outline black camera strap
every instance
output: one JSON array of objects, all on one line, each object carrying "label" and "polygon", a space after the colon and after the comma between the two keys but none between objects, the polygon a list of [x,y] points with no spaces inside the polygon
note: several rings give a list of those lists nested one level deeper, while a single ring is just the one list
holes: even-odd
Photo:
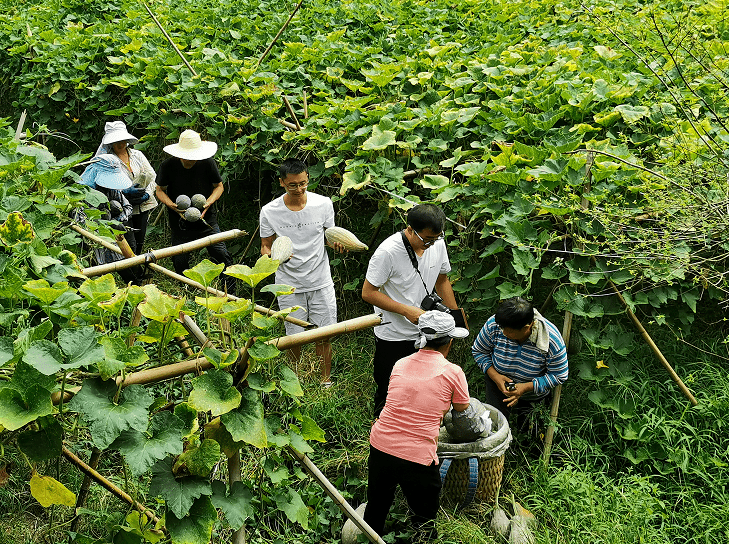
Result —
[{"label": "black camera strap", "polygon": [[414,268],[418,274],[424,286],[427,295],[429,292],[427,286],[419,270],[417,258],[413,247],[403,231],[401,231],[401,234],[405,249]]}]

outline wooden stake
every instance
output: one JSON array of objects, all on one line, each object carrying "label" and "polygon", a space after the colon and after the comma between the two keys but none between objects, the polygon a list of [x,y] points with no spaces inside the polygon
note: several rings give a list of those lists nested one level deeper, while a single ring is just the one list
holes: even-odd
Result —
[{"label": "wooden stake", "polygon": [[24,124],[26,119],[27,111],[28,110],[23,110],[14,135],[13,140],[16,141],[20,141],[21,133],[22,133]]},{"label": "wooden stake", "polygon": [[273,39],[270,44],[258,60],[256,67],[257,68],[266,57],[269,53],[278,39],[287,27],[299,9],[303,2],[303,0],[299,0],[299,1],[295,8],[287,20]]},{"label": "wooden stake", "polygon": [[85,474],[105,488],[113,494],[147,516],[151,518],[156,526],[161,521],[152,510],[134,500],[132,497],[105,478],[94,469],[88,465],[67,448],[64,444],[61,451],[65,457]]},{"label": "wooden stake", "polygon": [[301,126],[295,113],[289,101],[286,96],[282,94],[282,99],[287,109],[293,120],[296,127],[296,130],[301,130]]},{"label": "wooden stake", "polygon": [[345,499],[311,460],[306,455],[299,452],[291,446],[286,447],[287,452],[300,462],[305,469],[319,484],[327,494],[336,504],[340,509],[362,532],[367,537],[370,542],[378,544],[385,544],[381,537],[376,533]]},{"label": "wooden stake", "polygon": [[628,315],[631,320],[653,352],[683,393],[689,400],[693,406],[698,405],[698,402],[664,356],[649,334],[642,325],[640,321],[630,308],[620,292],[612,281],[608,280],[611,287],[625,308]]},{"label": "wooden stake", "polygon": [[[75,508],[77,513],[79,508],[83,507],[89,492],[92,480],[91,475],[85,474],[81,487],[77,496],[76,504]],[[93,447],[89,463],[90,468],[95,469],[97,468],[101,455],[101,451],[97,447]],[[78,512],[74,517],[71,523],[70,530],[73,532],[77,532],[78,526],[81,518]]]},{"label": "wooden stake", "polygon": [[306,90],[303,90],[303,102],[304,118],[308,120],[308,109],[307,94]]},{"label": "wooden stake", "polygon": [[178,55],[194,76],[198,75],[168,34],[163,27],[149,7],[146,2],[143,1],[142,3],[146,10],[173,48]]},{"label": "wooden stake", "polygon": [[[561,398],[562,384],[559,384],[554,388],[550,414],[551,421],[546,430],[544,444],[543,458],[545,465],[549,463],[556,424],[558,416],[559,407]],[[566,349],[569,344],[571,333],[573,314],[566,310],[562,332],[562,336]]]},{"label": "wooden stake", "polygon": [[173,256],[197,250],[217,243],[222,242],[236,238],[248,233],[238,229],[232,229],[227,231],[215,234],[178,245],[152,251],[147,254],[102,265],[87,268],[82,270],[82,274],[91,277],[126,269],[146,263],[149,254],[156,260]]}]

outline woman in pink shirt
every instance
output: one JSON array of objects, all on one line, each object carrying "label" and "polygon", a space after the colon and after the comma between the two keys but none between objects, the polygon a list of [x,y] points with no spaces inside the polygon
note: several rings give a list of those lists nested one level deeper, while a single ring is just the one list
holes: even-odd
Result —
[{"label": "woman in pink shirt", "polygon": [[436,311],[427,311],[417,320],[421,338],[415,343],[419,351],[396,362],[390,378],[385,407],[371,429],[367,502],[364,519],[378,534],[382,533],[398,484],[402,489],[416,525],[428,532],[434,531],[434,522],[439,506],[439,495],[441,486],[436,449],[439,429],[443,416],[452,405],[455,411],[465,411],[469,406],[469,395],[467,382],[462,368],[446,360],[453,338],[468,337],[468,330],[456,327],[453,317],[447,313]]}]

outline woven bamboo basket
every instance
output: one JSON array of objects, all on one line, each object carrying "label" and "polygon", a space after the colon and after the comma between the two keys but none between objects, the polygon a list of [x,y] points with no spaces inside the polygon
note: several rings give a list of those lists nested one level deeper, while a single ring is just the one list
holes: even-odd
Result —
[{"label": "woven bamboo basket", "polygon": [[[492,458],[483,458],[478,460],[478,483],[476,488],[475,499],[479,501],[493,502],[501,485],[504,465],[504,455]],[[469,478],[469,468],[468,459],[454,459],[443,483],[441,498],[446,501],[462,504],[467,494]]]}]

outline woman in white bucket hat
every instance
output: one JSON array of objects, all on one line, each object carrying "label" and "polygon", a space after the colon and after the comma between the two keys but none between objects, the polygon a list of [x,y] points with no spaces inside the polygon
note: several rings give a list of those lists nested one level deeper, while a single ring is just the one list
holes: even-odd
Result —
[{"label": "woman in white bucket hat", "polygon": [[130,225],[134,230],[132,250],[138,254],[142,254],[150,211],[159,204],[154,196],[156,186],[155,182],[156,174],[145,155],[140,151],[130,147],[140,141],[136,137],[129,133],[124,122],[120,121],[105,122],[104,135],[95,155],[112,154],[119,158],[124,172],[133,184],[123,192],[133,207],[133,212],[130,218]]},{"label": "woman in white bucket hat", "polygon": [[[157,181],[156,195],[159,201],[167,206],[169,223],[172,235],[172,246],[195,240],[221,232],[217,220],[216,202],[223,195],[224,187],[217,165],[213,157],[217,150],[217,144],[209,141],[203,141],[197,132],[187,129],[180,135],[178,143],[164,147],[164,151],[172,156],[161,164]],[[205,220],[186,221],[183,210],[178,209],[176,202],[179,196],[184,195],[191,197],[200,193],[206,200],[200,214]],[[211,260],[216,263],[223,263],[227,266],[233,265],[233,260],[224,242],[219,243],[206,247]],[[180,274],[189,267],[189,254],[185,253],[173,257],[174,270]],[[229,294],[234,294],[235,280],[228,276],[223,275],[223,281]]]}]

